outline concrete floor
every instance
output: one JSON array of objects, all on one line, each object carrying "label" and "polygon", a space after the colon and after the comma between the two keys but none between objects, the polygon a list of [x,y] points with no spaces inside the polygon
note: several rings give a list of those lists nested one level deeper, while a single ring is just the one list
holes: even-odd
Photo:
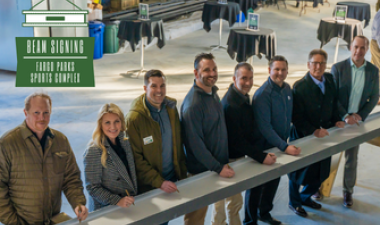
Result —
[{"label": "concrete floor", "polygon": [[[102,59],[94,61],[96,88],[15,88],[15,73],[0,70],[0,135],[21,123],[24,118],[23,111],[23,101],[26,96],[34,91],[41,90],[49,93],[53,99],[53,112],[50,126],[61,131],[66,134],[76,155],[79,166],[83,171],[83,153],[91,137],[95,124],[97,112],[104,103],[115,102],[127,113],[132,100],[143,93],[143,83],[142,78],[136,79],[118,75],[128,70],[139,68],[140,62],[140,56],[138,52],[106,55]],[[347,209],[342,206],[342,168],[340,168],[331,197],[324,200],[322,210],[314,210],[306,208],[310,215],[307,219],[297,216],[288,209],[287,176],[283,177],[275,200],[272,215],[286,224],[300,224],[304,225],[325,224],[380,224],[380,172],[380,165],[375,156],[380,148],[363,143],[359,156],[358,179],[354,197],[355,203],[351,209]],[[292,84],[306,73],[307,69],[306,65],[308,52],[315,48],[319,48],[320,44],[316,37],[316,32],[321,18],[330,17],[337,0],[330,0],[331,6],[322,6],[320,14],[311,8],[299,18],[298,14],[299,10],[294,7],[295,2],[290,1],[286,10],[280,3],[280,11],[275,7],[265,8],[257,12],[261,15],[261,26],[273,29],[277,35],[277,53],[286,57],[289,62],[289,73],[287,82]],[[175,39],[168,40],[166,46],[161,50],[154,46],[147,48],[145,54],[145,68],[150,69],[161,69],[168,77],[167,95],[178,99],[178,108],[193,82],[193,61],[196,54],[210,51],[209,46],[218,42],[218,23],[215,21],[209,34],[203,30],[197,30]],[[223,96],[232,80],[232,72],[236,62],[224,51],[213,51],[218,65],[219,77],[217,84],[220,89],[219,96]],[[255,71],[255,84],[261,84],[268,78],[267,65],[267,60],[255,57],[253,64]],[[329,54],[329,67],[333,61],[336,39],[322,48]],[[345,46],[340,46],[338,61],[345,59],[351,55]],[[229,29],[227,22],[223,22],[223,43],[227,41]],[[65,199],[62,210],[69,214],[74,215]],[[183,217],[171,221],[170,225],[178,225],[183,224]],[[371,37],[371,24],[364,30],[364,36]],[[374,8],[376,0],[365,0],[372,5],[372,19],[375,13]],[[192,28],[202,26],[200,19],[191,24]],[[210,224],[211,210],[209,210],[206,220],[206,224]],[[175,37],[179,35],[174,33],[166,37]],[[370,51],[365,58],[370,61]],[[251,94],[258,88],[254,87]],[[240,215],[243,219],[243,210]]]}]

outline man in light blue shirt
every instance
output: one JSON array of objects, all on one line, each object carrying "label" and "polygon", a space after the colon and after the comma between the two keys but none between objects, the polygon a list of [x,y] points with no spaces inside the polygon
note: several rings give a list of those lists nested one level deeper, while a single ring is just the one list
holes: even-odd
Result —
[{"label": "man in light blue shirt", "polygon": [[[373,110],[379,99],[379,69],[371,63],[365,60],[365,55],[369,48],[369,40],[363,36],[356,36],[351,45],[351,57],[341,62],[337,63],[332,66],[331,73],[333,74],[338,93],[339,109],[339,114],[345,122],[351,125],[357,124],[359,127],[359,121],[364,121],[369,114]],[[356,180],[357,158],[359,146],[354,147],[346,150],[345,155],[346,160],[345,167],[343,185],[343,196],[344,198],[343,205],[349,207],[353,205],[352,195]]]},{"label": "man in light blue shirt", "polygon": [[344,119],[350,114],[355,113],[359,111],[359,105],[363,90],[365,81],[365,72],[366,62],[364,59],[364,63],[360,66],[358,68],[351,58],[350,60],[351,70],[351,77],[352,75],[351,82],[351,90],[349,100],[348,111],[346,115],[345,115],[343,119]]},{"label": "man in light blue shirt", "polygon": [[[325,73],[327,58],[327,53],[321,49],[314,49],[309,53],[308,64],[309,72],[302,78],[294,83],[293,88],[293,107],[292,122],[293,124],[289,142],[307,136],[312,135],[318,138],[323,138],[329,135],[328,129],[335,126],[342,128],[346,125],[339,115],[337,93],[334,82],[333,76],[329,73]],[[288,174],[289,180],[289,207],[295,214],[305,217],[308,215],[303,206],[306,206],[315,209],[321,209],[322,205],[312,200],[310,197],[318,191],[322,182],[330,175],[331,158],[329,157],[318,162],[312,164]],[[299,189],[303,186],[302,190]]]}]

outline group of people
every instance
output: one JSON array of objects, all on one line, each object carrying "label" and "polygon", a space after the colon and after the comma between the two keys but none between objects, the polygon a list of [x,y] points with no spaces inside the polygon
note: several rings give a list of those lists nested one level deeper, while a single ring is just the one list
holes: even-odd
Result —
[{"label": "group of people", "polygon": [[[253,67],[247,63],[237,63],[232,77],[233,82],[221,101],[217,93],[218,68],[213,55],[203,53],[196,56],[194,63],[194,83],[184,100],[178,113],[176,100],[166,96],[166,77],[160,70],[149,70],[144,77],[144,93],[134,100],[126,117],[118,105],[111,103],[103,105],[99,111],[96,126],[89,144],[84,154],[85,187],[89,194],[88,210],[78,167],[74,154],[66,137],[60,132],[48,126],[52,109],[52,99],[45,93],[34,93],[25,99],[25,122],[4,134],[0,139],[0,222],[7,224],[53,224],[67,219],[67,215],[60,212],[62,190],[80,221],[85,220],[89,212],[111,205],[128,208],[134,203],[134,196],[158,188],[167,193],[177,192],[176,181],[207,171],[212,171],[224,178],[232,178],[236,172],[227,164],[248,156],[262,164],[271,165],[276,162],[276,154],[263,152],[270,148],[276,147],[287,154],[295,156],[300,154],[301,149],[287,142],[310,135],[320,138],[329,135],[327,129],[335,126],[341,128],[348,124],[355,124],[366,119],[379,100],[379,68],[363,59],[369,47],[369,40],[363,36],[356,36],[352,42],[350,58],[332,66],[331,73],[326,73],[327,53],[320,49],[311,50],[307,64],[309,71],[292,88],[285,82],[288,72],[288,62],[284,56],[274,56],[269,63],[269,78],[255,93],[251,101],[249,94],[253,85]],[[270,224],[282,224],[270,215],[280,177],[246,191],[244,201],[245,216],[242,222],[238,213],[243,206],[243,198],[240,193],[213,204],[212,225],[225,225],[228,213],[228,225],[242,224],[251,225],[260,220]],[[289,174],[289,208],[298,215],[306,217],[307,213],[303,206],[320,209],[322,205],[312,200],[312,195],[317,194],[322,183],[330,174],[330,157]],[[348,207],[353,205],[352,194],[356,179],[357,158],[359,145],[346,151],[346,162],[344,176],[344,205]],[[204,225],[208,206],[184,215],[184,225]]]}]

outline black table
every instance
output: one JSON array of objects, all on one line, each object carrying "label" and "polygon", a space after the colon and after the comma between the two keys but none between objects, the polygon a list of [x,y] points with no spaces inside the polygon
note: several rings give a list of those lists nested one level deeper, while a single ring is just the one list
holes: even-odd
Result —
[{"label": "black table", "polygon": [[233,26],[236,21],[237,15],[239,14],[240,10],[239,4],[238,4],[234,2],[229,2],[226,4],[219,4],[218,2],[214,1],[209,1],[211,2],[206,2],[204,5],[202,17],[202,21],[204,24],[203,28],[208,32],[211,30],[211,22],[217,19],[223,19],[228,21],[230,27]]},{"label": "black table", "polygon": [[248,11],[251,7],[254,11],[258,6],[258,2],[261,0],[230,0],[228,1],[238,3],[240,8],[241,12],[243,12],[246,18],[247,18]]},{"label": "black table", "polygon": [[163,24],[162,20],[159,18],[152,17],[148,20],[139,20],[137,15],[127,19],[121,20],[119,27],[118,38],[126,40],[130,43],[132,51],[134,52],[136,44],[138,44],[142,37],[146,37],[149,45],[155,36],[158,38],[157,47],[162,48],[165,44],[165,38]]},{"label": "black table", "polygon": [[214,45],[212,50],[221,48],[225,48],[227,47],[221,45],[222,25],[222,19],[229,21],[229,25],[231,28],[236,21],[237,15],[239,14],[240,10],[239,4],[234,2],[229,2],[226,4],[220,4],[217,2],[212,1],[214,2],[206,2],[204,5],[202,16],[202,20],[204,24],[204,28],[208,33],[211,29],[211,22],[219,18],[219,45]]},{"label": "black table", "polygon": [[[347,5],[347,18],[352,18],[360,21],[364,21],[365,20],[364,28],[368,26],[371,18],[371,9],[370,4],[366,3],[356,2],[350,2],[346,1],[344,2],[338,2],[337,5]],[[334,14],[332,15],[335,15],[335,11],[334,9]]]},{"label": "black table", "polygon": [[332,38],[337,37],[337,41],[335,54],[334,63],[336,62],[337,58],[339,42],[339,37],[346,41],[348,45],[348,50],[354,37],[359,35],[363,35],[363,30],[362,23],[358,20],[347,18],[345,23],[337,23],[335,18],[324,18],[321,19],[317,33],[317,37],[321,42],[320,49],[332,39]]},{"label": "black table", "polygon": [[152,17],[148,20],[139,20],[138,15],[127,19],[121,20],[118,33],[118,38],[123,40],[127,40],[129,43],[133,52],[135,51],[136,43],[137,45],[141,39],[140,49],[141,55],[141,69],[128,71],[127,74],[132,74],[137,73],[137,77],[141,75],[143,72],[147,72],[144,69],[144,43],[147,39],[147,45],[151,43],[154,37],[158,38],[157,45],[160,49],[165,45],[165,37],[162,19],[158,18]]},{"label": "black table", "polygon": [[276,55],[276,49],[277,45],[276,40],[276,35],[274,31],[270,29],[262,28],[258,31],[250,31],[245,28],[234,28],[230,30],[229,37],[227,43],[228,47],[227,51],[231,58],[231,59],[235,59],[235,53],[237,53],[236,60],[238,62],[244,62],[252,56],[256,55],[260,59],[262,58],[262,54],[264,54],[268,60],[269,60]]}]

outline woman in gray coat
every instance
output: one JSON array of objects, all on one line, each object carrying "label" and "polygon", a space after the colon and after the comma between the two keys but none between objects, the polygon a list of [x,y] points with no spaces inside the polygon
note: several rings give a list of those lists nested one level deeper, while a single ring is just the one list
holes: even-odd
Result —
[{"label": "woman in gray coat", "polygon": [[133,154],[129,143],[125,136],[126,127],[123,112],[117,105],[112,103],[103,105],[98,114],[97,125],[94,131],[89,145],[84,154],[85,181],[87,190],[90,196],[89,203],[89,210],[90,212],[109,205],[117,205],[121,207],[128,207],[135,202],[133,196],[137,195],[137,182]]}]

